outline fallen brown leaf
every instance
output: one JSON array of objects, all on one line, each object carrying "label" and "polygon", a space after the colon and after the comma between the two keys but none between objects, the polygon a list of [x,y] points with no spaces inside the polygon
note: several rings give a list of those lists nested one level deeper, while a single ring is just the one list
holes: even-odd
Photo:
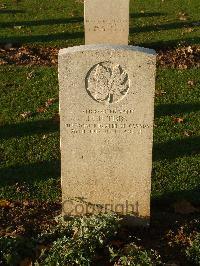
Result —
[{"label": "fallen brown leaf", "polygon": [[2,59],[0,59],[0,65],[4,65],[8,63]]},{"label": "fallen brown leaf", "polygon": [[189,137],[194,133],[191,131],[184,131],[183,135],[184,133],[184,136]]},{"label": "fallen brown leaf", "polygon": [[0,7],[0,9],[6,9],[6,4],[1,4]]},{"label": "fallen brown leaf", "polygon": [[14,26],[14,29],[21,29],[23,27],[21,26]]},{"label": "fallen brown leaf", "polygon": [[31,72],[27,74],[27,79],[31,79],[33,77],[34,73],[32,70]]},{"label": "fallen brown leaf", "polygon": [[25,258],[24,260],[20,262],[20,266],[32,266],[33,264],[32,265],[32,260],[29,258]]},{"label": "fallen brown leaf", "polygon": [[50,98],[50,100],[49,98],[45,104],[46,107],[49,107],[50,106],[58,100],[54,98]]},{"label": "fallen brown leaf", "polygon": [[187,28],[183,31],[186,33],[190,33],[194,31],[194,29],[192,28]]},{"label": "fallen brown leaf", "polygon": [[23,201],[23,206],[29,206],[29,202],[27,201]]},{"label": "fallen brown leaf", "polygon": [[184,118],[176,117],[174,119],[173,117],[173,122],[176,123],[183,123],[184,122]]},{"label": "fallen brown leaf", "polygon": [[187,52],[192,54],[193,52],[193,50],[191,46],[188,46],[187,48]]},{"label": "fallen brown leaf", "polygon": [[5,209],[5,207],[9,207],[10,203],[9,201],[5,200],[0,200],[0,207],[4,207]]},{"label": "fallen brown leaf", "polygon": [[194,80],[190,80],[186,83],[190,86],[194,86],[195,84]]},{"label": "fallen brown leaf", "polygon": [[46,108],[42,107],[38,107],[40,108],[37,108],[36,112],[38,113],[42,113],[46,112]]},{"label": "fallen brown leaf", "polygon": [[24,112],[20,114],[21,117],[25,119],[26,118],[30,117],[32,114],[30,111],[26,111],[28,112]]},{"label": "fallen brown leaf", "polygon": [[167,93],[163,90],[157,90],[155,93],[156,96],[161,96],[166,94]]},{"label": "fallen brown leaf", "polygon": [[188,19],[188,15],[186,13],[182,12],[180,12],[179,15],[179,20],[184,21],[186,21]]}]

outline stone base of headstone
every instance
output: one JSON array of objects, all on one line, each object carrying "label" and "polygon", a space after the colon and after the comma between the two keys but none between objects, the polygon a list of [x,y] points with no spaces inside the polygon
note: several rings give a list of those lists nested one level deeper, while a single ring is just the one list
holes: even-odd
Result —
[{"label": "stone base of headstone", "polygon": [[63,216],[75,216],[106,212],[116,212],[125,217],[129,223],[137,225],[139,224],[148,225],[150,214],[150,203],[152,156],[153,126],[155,79],[155,72],[156,56],[153,50],[138,47],[128,46],[100,45],[88,45],[59,50],[60,115],[61,125],[61,166],[62,184]]}]

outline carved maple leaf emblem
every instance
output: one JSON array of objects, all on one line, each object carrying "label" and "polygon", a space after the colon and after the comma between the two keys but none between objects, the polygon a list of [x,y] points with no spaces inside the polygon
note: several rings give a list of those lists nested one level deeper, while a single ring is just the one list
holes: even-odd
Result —
[{"label": "carved maple leaf emblem", "polygon": [[128,91],[129,87],[129,83],[128,74],[124,71],[120,65],[117,65],[113,66],[112,63],[106,62],[102,63],[100,63],[95,66],[90,72],[87,79],[87,85],[86,83],[87,90],[90,96],[95,100],[99,102],[110,103],[118,102],[120,100],[125,96]]}]

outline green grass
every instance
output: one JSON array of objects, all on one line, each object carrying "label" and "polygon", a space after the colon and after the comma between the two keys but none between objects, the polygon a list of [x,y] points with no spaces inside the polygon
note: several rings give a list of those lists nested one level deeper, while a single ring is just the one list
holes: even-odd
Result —
[{"label": "green grass", "polygon": [[[56,200],[60,195],[60,165],[59,142],[59,126],[51,119],[58,110],[58,103],[55,103],[47,109],[46,113],[35,113],[38,107],[43,106],[48,99],[58,97],[57,71],[55,68],[43,67],[30,67],[2,66],[0,69],[0,126],[0,183],[1,187],[0,192],[0,198],[13,199],[30,198]],[[196,202],[200,195],[197,189],[200,185],[200,136],[200,107],[198,98],[200,94],[200,69],[180,70],[158,69],[156,90],[157,92],[164,91],[164,94],[156,97],[154,141],[154,160],[152,180],[152,194],[153,198],[164,197],[175,199],[183,197],[188,197]],[[24,119],[19,115],[27,111],[31,111],[34,115]],[[184,118],[184,123],[175,123],[173,118]],[[187,84],[188,80],[194,80],[196,85],[192,87]],[[186,132],[192,136],[185,136]],[[32,77],[27,79],[31,73]]]},{"label": "green grass", "polygon": [[[181,70],[174,70],[167,69],[163,70],[158,70],[157,83],[157,92],[161,91],[165,92],[163,95],[156,98],[155,115],[154,144],[154,158],[153,181],[153,196],[163,195],[168,196],[168,199],[186,198],[191,199],[195,202],[200,200],[198,192],[200,185],[200,154],[200,105],[199,103],[200,87],[199,69]],[[192,87],[188,85],[188,80],[194,80],[196,85]],[[176,118],[184,119],[182,123],[175,122]]]},{"label": "green grass", "polygon": [[[34,0],[27,0],[15,1],[5,0],[0,6],[0,42],[35,45],[47,45],[63,47],[66,46],[79,45],[84,43],[83,22],[83,0],[57,0],[42,1]],[[130,4],[130,44],[139,45],[150,47],[160,48],[164,46],[177,45],[184,42],[191,44],[198,44],[200,40],[199,19],[200,7],[199,0],[154,0],[150,1],[132,0]],[[186,18],[186,20],[180,20],[181,17]],[[185,12],[184,16],[180,15]]]},{"label": "green grass", "polygon": [[[24,198],[29,197],[43,199],[53,199],[58,198],[59,192],[57,183],[60,176],[59,149],[59,125],[54,122],[52,118],[58,110],[58,103],[55,103],[47,109],[46,113],[36,113],[37,108],[44,106],[48,99],[58,97],[58,93],[57,74],[54,68],[41,67],[37,68],[23,67],[11,67],[0,67],[0,95],[1,93],[0,118],[0,167],[1,187],[2,191],[1,197],[12,198]],[[32,114],[31,117],[23,119],[20,114],[31,110]],[[25,182],[29,185],[26,189],[21,188]],[[32,72],[32,79],[27,78]]]}]

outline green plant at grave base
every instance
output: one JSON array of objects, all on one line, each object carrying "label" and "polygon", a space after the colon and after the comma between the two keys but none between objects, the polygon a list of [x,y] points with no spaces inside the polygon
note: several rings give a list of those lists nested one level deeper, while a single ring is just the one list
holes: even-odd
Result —
[{"label": "green plant at grave base", "polygon": [[[68,231],[67,229],[68,234],[65,234],[66,232],[61,233],[58,238],[54,241],[50,249],[47,253],[42,254],[38,260],[37,265],[64,265],[81,265],[85,266],[91,264],[96,254],[97,249],[102,248],[105,244],[108,239],[114,236],[117,232],[119,225],[119,219],[116,215],[112,214],[102,214],[100,215],[96,215],[89,217],[76,218],[70,221],[66,222],[62,222],[61,228],[67,225]],[[55,230],[53,233],[46,234],[45,239],[53,235],[55,236]],[[44,235],[41,235],[42,239],[44,239]]]},{"label": "green plant at grave base", "polygon": [[136,243],[132,243],[128,245],[120,252],[116,252],[111,248],[109,248],[110,253],[111,261],[115,261],[115,266],[130,266],[128,265],[135,266],[151,266],[162,265],[161,258],[156,251],[152,250],[147,250],[143,249],[135,244]]},{"label": "green plant at grave base", "polygon": [[27,258],[33,258],[35,254],[34,249],[35,251],[36,244],[35,240],[31,239],[27,239],[22,237],[15,237],[17,238],[9,237],[1,237],[0,240],[0,265],[13,265],[11,266],[19,265],[20,262]]},{"label": "green plant at grave base", "polygon": [[106,245],[107,241],[115,236],[118,230],[120,218],[114,214],[102,214],[86,217],[72,218],[65,222],[62,217],[57,219],[57,225],[51,228],[34,238],[29,239],[22,237],[0,237],[0,265],[19,265],[23,262],[30,260],[32,264],[36,266],[39,265],[51,266],[58,265],[81,265],[83,266],[90,265],[94,260],[98,250]]},{"label": "green plant at grave base", "polygon": [[194,241],[192,241],[191,245],[186,250],[186,255],[188,259],[189,262],[193,265],[200,265],[200,233],[195,237]]}]

